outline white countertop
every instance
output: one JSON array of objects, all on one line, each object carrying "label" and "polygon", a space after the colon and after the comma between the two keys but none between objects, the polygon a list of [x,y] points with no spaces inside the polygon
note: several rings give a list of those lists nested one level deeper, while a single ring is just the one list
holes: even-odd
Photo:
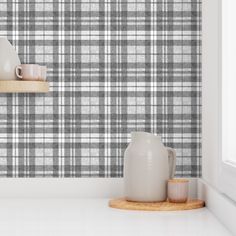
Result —
[{"label": "white countertop", "polygon": [[80,236],[117,236],[153,236],[176,236],[180,235],[193,236],[223,236],[232,235],[219,222],[210,211],[205,208],[196,210],[177,212],[141,212],[112,209],[107,206],[108,199],[8,199],[0,199],[0,235],[5,236]]}]

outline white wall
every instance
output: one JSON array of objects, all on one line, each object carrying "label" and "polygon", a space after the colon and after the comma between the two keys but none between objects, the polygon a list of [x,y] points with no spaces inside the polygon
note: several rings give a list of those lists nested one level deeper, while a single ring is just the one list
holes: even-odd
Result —
[{"label": "white wall", "polygon": [[221,24],[219,15],[220,13],[220,0],[202,0],[202,66],[202,135],[202,175],[203,179],[212,185],[217,188],[218,186],[218,178],[220,145],[219,140],[219,118],[217,114],[219,114],[220,105],[219,91],[218,93],[220,80],[219,81],[220,70],[219,72],[220,64],[220,39],[219,25]]},{"label": "white wall", "polygon": [[[115,198],[124,196],[123,187],[123,178],[0,178],[0,198]],[[189,196],[192,198],[197,198],[197,178],[190,178],[189,191]]]}]

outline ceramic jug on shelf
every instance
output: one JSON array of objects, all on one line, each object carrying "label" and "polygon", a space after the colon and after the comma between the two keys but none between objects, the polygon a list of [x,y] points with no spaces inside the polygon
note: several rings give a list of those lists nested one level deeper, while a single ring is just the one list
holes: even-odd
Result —
[{"label": "ceramic jug on shelf", "polygon": [[17,78],[15,72],[16,65],[17,66],[21,64],[21,63],[17,54],[15,50],[8,40],[4,37],[0,37],[0,80],[16,80]]},{"label": "ceramic jug on shelf", "polygon": [[174,149],[164,146],[161,140],[161,137],[150,133],[144,132],[132,132],[131,135],[131,142],[128,146],[125,152],[124,157],[124,173],[125,195],[126,199],[132,201],[150,202],[161,201],[165,201],[167,197],[167,181],[174,177],[176,161],[176,154]]}]

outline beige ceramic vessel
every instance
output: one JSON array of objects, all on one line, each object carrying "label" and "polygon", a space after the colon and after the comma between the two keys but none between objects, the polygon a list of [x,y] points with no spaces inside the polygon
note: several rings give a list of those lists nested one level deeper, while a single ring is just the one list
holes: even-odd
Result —
[{"label": "beige ceramic vessel", "polygon": [[190,182],[186,179],[170,179],[172,180],[168,180],[168,199],[170,202],[179,203],[183,203],[187,201],[188,199],[188,182]]},{"label": "beige ceramic vessel", "polygon": [[150,133],[142,132],[133,132],[131,135],[131,142],[127,148],[124,155],[124,172],[125,194],[125,199],[131,201],[148,202],[165,201],[167,197],[167,183],[168,179],[173,178],[175,170],[175,159],[176,157],[175,152],[173,149],[165,147],[162,142],[160,137],[156,135]]},{"label": "beige ceramic vessel", "polygon": [[15,73],[15,68],[20,64],[21,64],[20,60],[15,50],[8,40],[7,39],[2,37],[1,39],[0,37],[0,80],[16,80],[17,78],[17,77]]}]

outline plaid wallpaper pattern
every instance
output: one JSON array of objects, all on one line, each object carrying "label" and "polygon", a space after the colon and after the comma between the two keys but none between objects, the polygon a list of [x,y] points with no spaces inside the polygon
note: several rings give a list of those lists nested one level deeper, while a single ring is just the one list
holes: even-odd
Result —
[{"label": "plaid wallpaper pattern", "polygon": [[123,173],[123,153],[129,141],[131,131],[141,130],[160,134],[164,143],[176,149],[177,153],[177,175],[195,177],[201,175],[201,148],[200,144],[201,128],[201,0],[81,0],[58,1],[48,0],[0,0],[0,36],[6,36],[18,52],[22,63],[35,63],[48,65],[48,79],[51,85],[51,92],[47,94],[0,94],[0,177],[121,177]]}]

